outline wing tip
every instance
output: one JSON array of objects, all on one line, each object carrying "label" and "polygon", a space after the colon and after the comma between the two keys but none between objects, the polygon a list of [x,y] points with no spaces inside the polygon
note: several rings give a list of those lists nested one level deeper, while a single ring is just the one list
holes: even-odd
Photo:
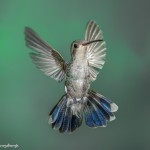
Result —
[{"label": "wing tip", "polygon": [[91,19],[89,19],[88,23],[96,23],[94,19],[93,21],[92,17]]},{"label": "wing tip", "polygon": [[24,28],[24,33],[26,34],[32,30],[30,27],[26,26]]}]

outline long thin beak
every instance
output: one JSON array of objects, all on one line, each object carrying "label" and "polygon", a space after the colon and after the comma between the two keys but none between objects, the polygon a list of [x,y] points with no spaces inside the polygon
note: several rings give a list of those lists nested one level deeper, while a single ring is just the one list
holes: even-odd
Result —
[{"label": "long thin beak", "polygon": [[104,41],[99,39],[97,40],[89,41],[81,44],[83,45],[84,46],[85,46],[95,42],[97,42]]}]

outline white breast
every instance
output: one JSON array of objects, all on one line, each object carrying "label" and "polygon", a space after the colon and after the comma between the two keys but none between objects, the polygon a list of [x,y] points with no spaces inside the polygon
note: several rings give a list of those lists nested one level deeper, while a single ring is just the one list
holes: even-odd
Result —
[{"label": "white breast", "polygon": [[72,72],[72,76],[76,78],[77,79],[84,79],[87,75],[87,63],[88,62],[84,61],[79,60],[81,61],[77,60],[79,61],[74,62],[72,67],[72,71],[70,72]]}]

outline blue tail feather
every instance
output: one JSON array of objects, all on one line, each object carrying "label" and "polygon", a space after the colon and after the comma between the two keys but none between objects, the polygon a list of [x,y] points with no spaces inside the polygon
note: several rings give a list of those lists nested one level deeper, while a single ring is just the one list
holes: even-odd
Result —
[{"label": "blue tail feather", "polygon": [[72,115],[71,124],[71,132],[75,131],[75,130],[81,126],[82,122],[82,115],[80,116]]},{"label": "blue tail feather", "polygon": [[70,107],[66,108],[65,117],[64,115],[63,123],[60,129],[61,134],[62,132],[66,132],[67,131],[69,127],[70,117],[70,108],[68,108]]},{"label": "blue tail feather", "polygon": [[69,133],[73,132],[71,131],[72,125],[71,127],[72,116],[72,112],[70,106],[69,109],[69,126],[67,132]]},{"label": "blue tail feather", "polygon": [[65,107],[66,103],[65,101],[64,105],[63,105],[58,117],[55,123],[54,124],[53,128],[57,129],[61,129],[60,128],[62,125],[65,113]]},{"label": "blue tail feather", "polygon": [[77,116],[73,115],[71,121],[71,132],[75,131],[76,128],[78,128],[78,120]]},{"label": "blue tail feather", "polygon": [[70,133],[77,129],[77,128],[81,126],[82,122],[82,115],[77,116],[74,114],[73,113],[70,106],[67,106],[67,97],[65,94],[56,105],[50,113],[50,116],[49,123],[52,124],[52,128],[57,129],[61,132],[59,133],[63,133],[65,132]]},{"label": "blue tail feather", "polygon": [[95,95],[89,95],[89,98],[90,96],[93,100],[93,101],[101,111],[105,117],[107,119],[105,120],[111,121],[115,119],[115,117],[113,113],[112,113],[110,109],[109,109],[103,105],[101,105],[103,104],[99,101],[100,100],[95,97],[93,96]]},{"label": "blue tail feather", "polygon": [[100,126],[101,126],[101,122],[97,113],[94,108],[93,104],[90,102],[92,101],[88,101],[87,104],[88,108],[89,107],[92,117],[94,124],[95,127]]},{"label": "blue tail feather", "polygon": [[101,122],[101,126],[104,126],[104,128],[107,124],[105,117],[101,110],[101,108],[100,110],[97,106],[96,111]]},{"label": "blue tail feather", "polygon": [[95,126],[94,123],[91,112],[90,112],[88,107],[85,103],[84,111],[85,117],[85,121],[86,125],[90,127],[94,127]]},{"label": "blue tail feather", "polygon": [[59,102],[58,102],[50,113],[50,117],[49,122],[50,124],[55,122],[58,117],[60,111],[62,107],[66,100],[66,96],[65,95],[63,96],[62,97]]},{"label": "blue tail feather", "polygon": [[91,94],[89,97],[92,98],[94,104],[95,103],[96,104],[99,109],[100,109],[104,116],[105,116],[106,120],[110,121],[115,119],[115,117],[111,111],[105,107],[93,96],[91,97]]},{"label": "blue tail feather", "polygon": [[90,127],[94,127],[101,126],[105,127],[107,123],[107,121],[111,121],[115,119],[115,117],[113,113],[112,112],[116,111],[118,107],[117,106],[117,105],[112,102],[108,100],[104,97],[97,93],[91,90],[90,89],[87,95],[87,107],[86,105],[84,111],[86,124]]},{"label": "blue tail feather", "polygon": [[118,106],[110,100],[109,100],[105,97],[104,96],[99,94],[99,93],[94,92],[93,90],[89,90],[89,93],[90,95],[95,97],[101,105],[107,109],[108,111],[113,112],[117,111],[118,110]]},{"label": "blue tail feather", "polygon": [[96,125],[97,126],[104,126],[102,127],[106,126],[106,119],[100,108],[95,104],[96,103],[91,100],[93,99],[89,99],[90,102],[93,107],[92,110],[96,113],[95,117],[97,118],[98,122]]}]

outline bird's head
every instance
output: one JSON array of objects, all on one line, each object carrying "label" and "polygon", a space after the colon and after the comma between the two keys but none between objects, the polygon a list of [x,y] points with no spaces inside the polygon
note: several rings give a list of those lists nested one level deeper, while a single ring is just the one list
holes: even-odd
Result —
[{"label": "bird's head", "polygon": [[81,40],[76,40],[72,42],[71,47],[71,56],[74,57],[77,55],[84,55],[85,56],[87,52],[86,49],[87,51],[87,46],[88,46],[93,43],[103,41],[103,40],[98,39],[96,40],[89,41]]}]

